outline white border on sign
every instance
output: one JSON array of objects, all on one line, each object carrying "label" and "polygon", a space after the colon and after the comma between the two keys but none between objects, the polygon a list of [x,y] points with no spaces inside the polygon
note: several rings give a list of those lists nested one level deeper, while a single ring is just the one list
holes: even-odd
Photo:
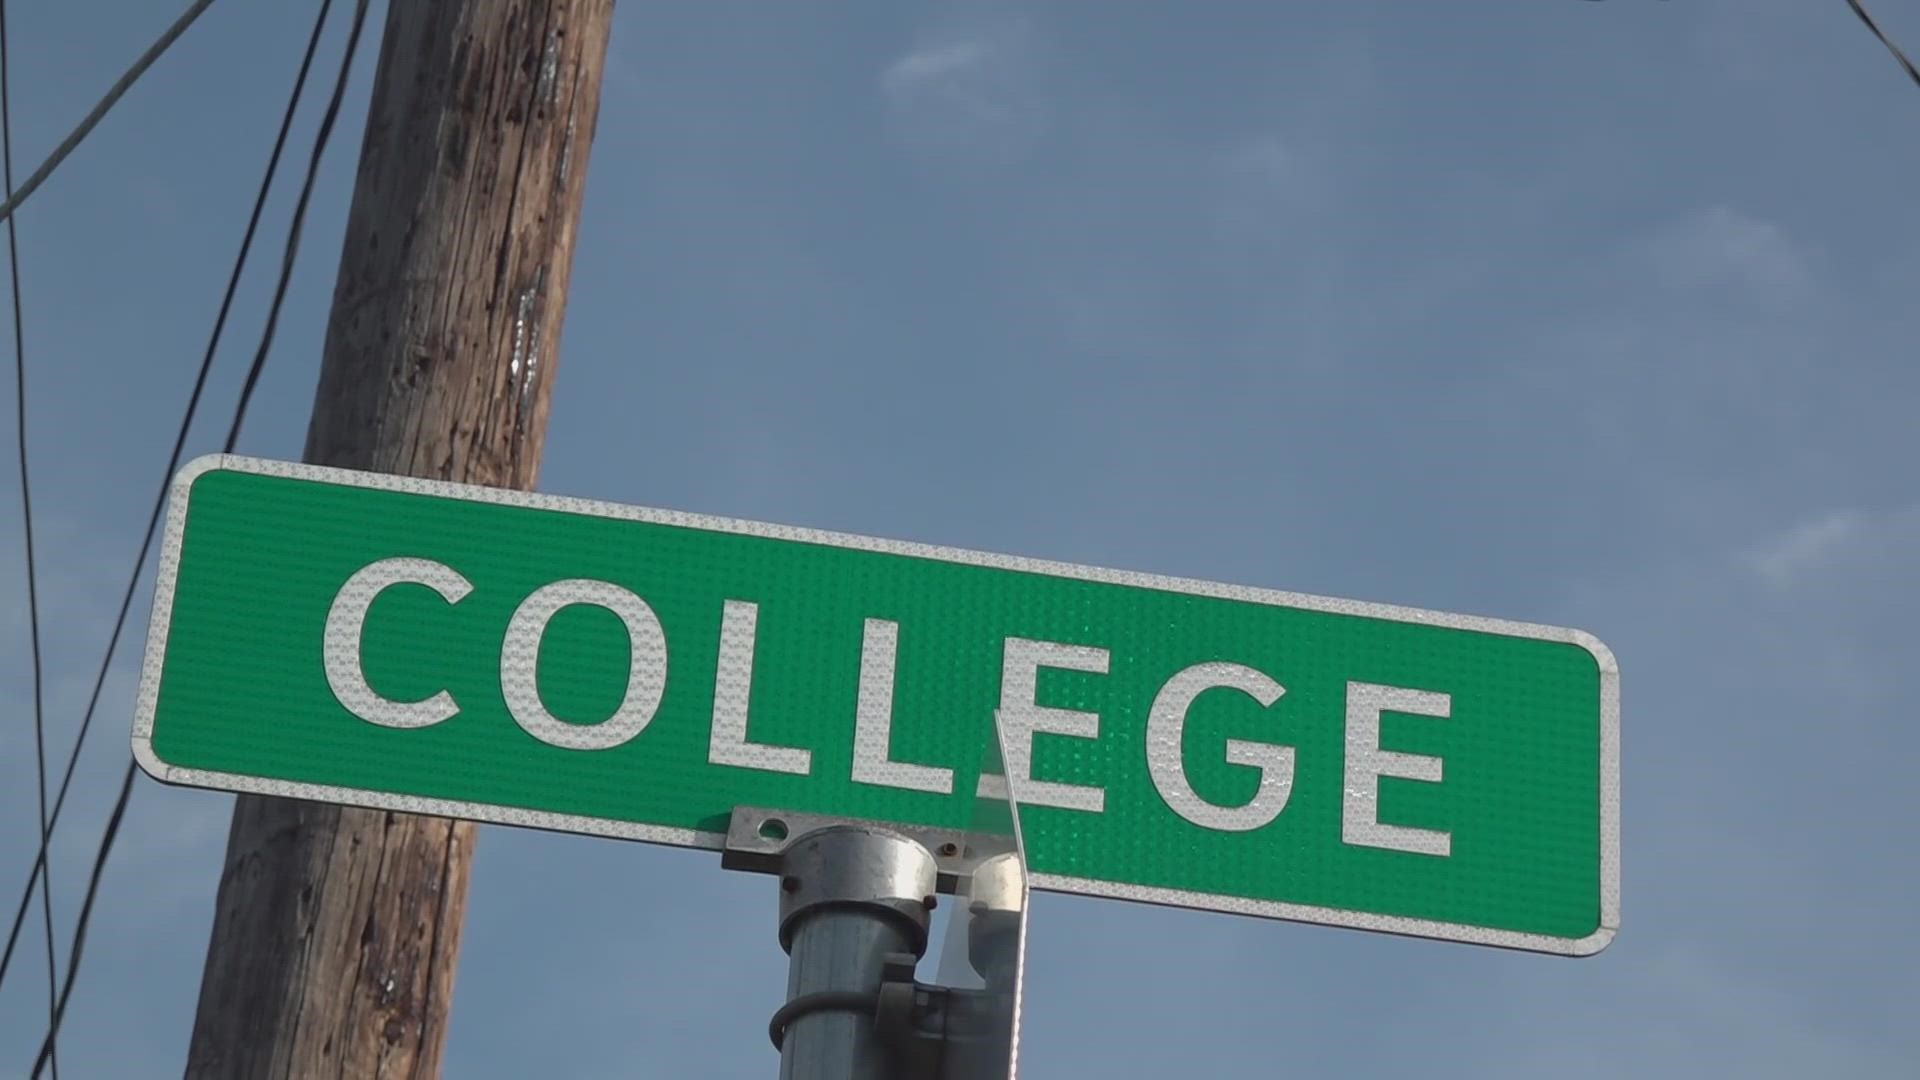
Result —
[{"label": "white border on sign", "polygon": [[261,778],[177,767],[160,759],[152,749],[152,731],[192,483],[205,472],[228,471],[769,538],[1286,607],[1572,644],[1591,653],[1599,669],[1601,694],[1600,769],[1601,885],[1599,928],[1584,938],[1572,939],[1434,921],[1040,873],[1030,875],[1032,888],[1573,956],[1588,956],[1603,950],[1617,934],[1620,916],[1619,737],[1619,669],[1612,652],[1594,636],[1581,630],[1103,568],[537,493],[214,453],[183,465],[171,485],[132,737],[133,757],[154,779],[169,783],[714,850],[723,847],[725,834],[507,807]]}]

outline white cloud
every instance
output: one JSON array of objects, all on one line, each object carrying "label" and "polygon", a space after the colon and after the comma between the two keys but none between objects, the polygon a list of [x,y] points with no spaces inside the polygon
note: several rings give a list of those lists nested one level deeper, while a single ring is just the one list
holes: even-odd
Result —
[{"label": "white cloud", "polygon": [[1803,521],[1749,549],[1742,557],[1748,567],[1772,586],[1782,588],[1792,584],[1803,572],[1820,564],[1861,531],[1864,517],[1854,510],[1840,510],[1825,513]]},{"label": "white cloud", "polygon": [[917,45],[890,63],[881,74],[880,86],[900,140],[914,150],[949,163],[1005,162],[1024,152],[1045,128],[1047,116],[1032,32],[1025,22],[1009,21],[987,26],[925,34]]},{"label": "white cloud", "polygon": [[1913,552],[1920,549],[1920,504],[1888,510],[1837,509],[1813,515],[1739,552],[1738,560],[1749,571],[1777,590],[1799,585],[1819,574],[1822,590],[1842,590],[1859,602],[1876,601],[1899,591],[1920,565]]},{"label": "white cloud", "polygon": [[1226,154],[1229,169],[1268,179],[1284,180],[1295,174],[1300,167],[1299,152],[1275,135],[1268,133],[1253,136],[1233,145]]},{"label": "white cloud", "polygon": [[889,66],[883,77],[883,85],[888,94],[896,98],[903,98],[944,82],[950,84],[967,77],[967,71],[991,59],[993,51],[991,44],[982,37],[947,42],[909,52]]},{"label": "white cloud", "polygon": [[1721,205],[1691,215],[1658,232],[1647,246],[1647,255],[1658,278],[1669,287],[1680,290],[1730,286],[1778,297],[1801,293],[1811,284],[1811,274],[1804,255],[1781,227]]},{"label": "white cloud", "polygon": [[1306,209],[1323,195],[1324,164],[1319,157],[1297,142],[1271,133],[1261,133],[1231,144],[1222,155],[1220,163],[1228,186],[1223,201],[1242,213],[1257,211],[1254,222],[1264,217],[1270,222],[1275,215]]}]

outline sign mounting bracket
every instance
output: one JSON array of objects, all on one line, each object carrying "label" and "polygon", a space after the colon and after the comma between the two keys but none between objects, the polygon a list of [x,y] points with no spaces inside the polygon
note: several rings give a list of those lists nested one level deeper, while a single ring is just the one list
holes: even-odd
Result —
[{"label": "sign mounting bracket", "polygon": [[[788,1000],[771,1018],[768,1031],[790,1080],[896,1080],[933,1076],[946,1080],[1012,1080],[1026,888],[1016,836],[987,832],[908,826],[757,807],[734,809],[722,853],[722,867],[777,875],[780,883],[779,940],[790,957]],[[965,935],[967,962],[981,986],[919,983],[915,968],[926,949],[931,917],[941,894],[960,899],[947,933]]]}]

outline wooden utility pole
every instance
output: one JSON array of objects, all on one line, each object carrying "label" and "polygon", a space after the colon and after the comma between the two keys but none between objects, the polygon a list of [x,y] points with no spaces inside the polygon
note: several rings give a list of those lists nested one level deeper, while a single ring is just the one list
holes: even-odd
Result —
[{"label": "wooden utility pole", "polygon": [[[536,480],[614,0],[392,0],[389,7],[304,457],[312,463],[526,489]],[[189,1078],[427,1078],[439,1074],[473,843],[472,823],[242,795],[235,808],[186,1072]]]}]

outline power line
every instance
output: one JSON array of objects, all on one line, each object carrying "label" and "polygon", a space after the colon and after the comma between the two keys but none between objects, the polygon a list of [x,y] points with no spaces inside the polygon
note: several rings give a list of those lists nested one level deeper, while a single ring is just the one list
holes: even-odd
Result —
[{"label": "power line", "polygon": [[[39,842],[43,850],[48,846],[50,835],[45,737],[44,683],[28,449],[26,365],[17,232],[17,224],[10,216],[6,221],[15,368],[17,452],[24,538],[24,556],[27,586]],[[11,199],[14,191],[12,159],[10,88],[11,65],[8,44],[6,2],[0,0],[0,159],[7,198]],[[56,1009],[58,981],[50,874],[43,874],[39,880],[46,949],[49,1023]],[[58,1077],[57,1056],[50,1047],[49,1060],[54,1080]]]},{"label": "power line", "polygon": [[[329,142],[350,77],[368,10],[368,0],[357,0],[337,78],[317,132],[288,233],[280,276],[275,288],[261,342],[246,377],[224,451],[233,452],[253,393],[267,356],[295,264],[304,220],[326,147]],[[136,770],[135,762],[129,761],[98,849],[76,923],[63,986],[45,1039],[30,1076],[37,1080],[52,1054],[59,1027],[72,993],[84,947],[86,933],[103,874],[129,802]],[[323,21],[327,10],[324,2],[319,18]]]},{"label": "power line", "polygon": [[0,208],[0,219],[8,219],[84,139],[133,84],[211,4],[213,0],[196,0],[147,50],[122,76],[16,192],[10,193]]},{"label": "power line", "polygon": [[[309,39],[254,202],[248,222],[161,482],[160,490],[124,593],[116,620],[52,808],[48,826],[49,837],[58,824],[115,653],[137,591],[138,581],[144,566],[164,507],[165,493],[180,460],[222,337],[290,131],[298,109],[332,1],[323,0]],[[0,984],[3,984],[27,911],[36,880],[45,872],[49,849],[44,839],[33,864],[0,961]]]},{"label": "power line", "polygon": [[1920,71],[1899,47],[1881,28],[1859,0],[1847,0],[1848,5],[1859,19],[1889,51],[1917,86],[1920,86]]}]

